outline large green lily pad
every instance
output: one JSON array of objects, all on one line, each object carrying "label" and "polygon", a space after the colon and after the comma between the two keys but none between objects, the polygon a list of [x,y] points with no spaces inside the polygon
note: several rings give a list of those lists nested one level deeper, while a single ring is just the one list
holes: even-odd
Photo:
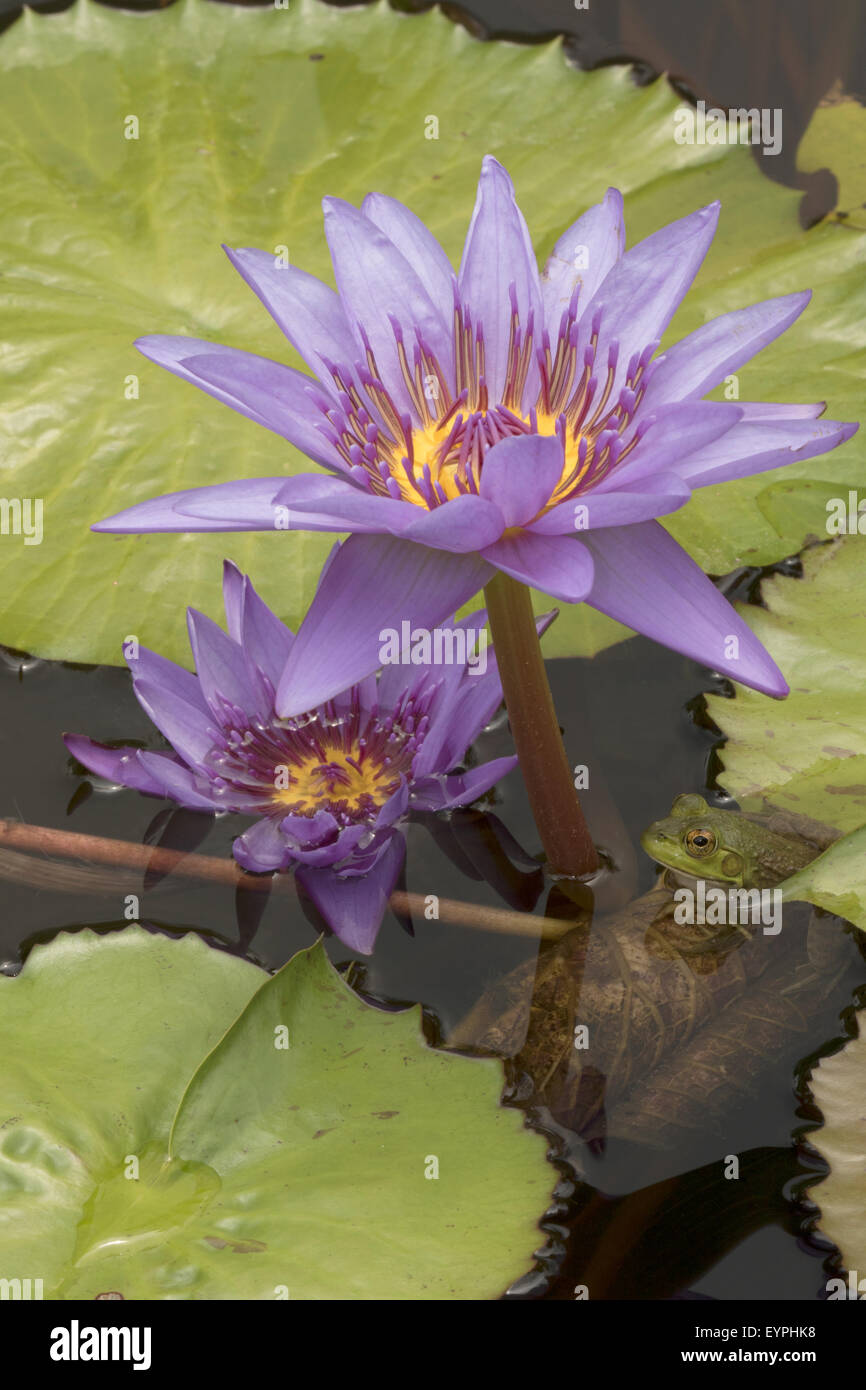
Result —
[{"label": "large green lily pad", "polygon": [[[190,0],[151,14],[127,14],[81,0],[69,12],[44,17],[28,10],[0,39],[1,322],[0,463],[3,496],[44,500],[44,541],[25,547],[23,536],[0,535],[1,641],[49,657],[119,663],[121,640],[131,632],[178,661],[188,661],[182,608],[217,609],[221,558],[227,553],[253,575],[264,596],[290,622],[302,616],[330,539],[296,534],[112,538],[88,533],[90,522],[156,493],[238,477],[290,472],[310,466],[277,438],[145,362],[132,347],[134,337],[153,332],[189,334],[294,361],[286,342],[221,254],[219,242],[282,249],[312,272],[330,277],[318,203],[329,192],[357,201],[371,186],[401,198],[428,221],[457,259],[483,154],[493,152],[509,166],[542,256],[569,222],[615,182],[625,193],[630,242],[718,196],[723,201],[722,227],[695,289],[674,322],[672,340],[727,309],[810,285],[816,296],[804,320],[738,375],[742,399],[803,400],[828,397],[834,414],[849,419],[859,405],[866,325],[861,235],[832,222],[804,234],[797,221],[798,196],[763,177],[745,148],[677,144],[674,138],[677,99],[663,81],[638,89],[626,68],[571,71],[558,42],[532,47],[478,42],[435,10],[420,17],[395,14],[383,3],[348,11],[296,0],[286,9],[250,9]],[[802,544],[801,529],[781,537],[753,502],[766,477],[705,491],[669,527],[710,572],[777,559]],[[549,639],[549,653],[592,652],[625,635],[625,629],[583,609],[564,613]],[[835,455],[798,466],[801,475],[855,482],[862,470],[863,446],[855,440]]]},{"label": "large green lily pad", "polygon": [[[726,736],[719,779],[745,810],[758,810],[765,804],[816,821],[843,834],[820,858],[784,882],[785,899],[809,901],[866,928],[866,579],[866,538],[855,533],[805,552],[802,579],[775,575],[763,582],[761,592],[766,608],[742,605],[740,611],[779,664],[792,689],[785,701],[771,702],[739,685],[734,700],[711,696],[706,700],[711,715]],[[797,490],[786,499],[782,488],[780,502],[791,504]]]},{"label": "large green lily pad", "polygon": [[[849,1041],[842,1051],[821,1061],[810,1078],[810,1089],[824,1117],[823,1127],[809,1135],[809,1140],[830,1164],[830,1174],[809,1193],[820,1209],[819,1227],[840,1249],[844,1270],[857,1272],[861,1280],[866,1272],[866,1104],[866,1036],[862,1012],[859,1016],[859,1036]],[[848,1289],[830,1289],[834,1297],[848,1297]]]},{"label": "large green lily pad", "polygon": [[803,814],[845,833],[866,824],[866,536],[848,536],[805,552],[803,579],[774,575],[764,581],[760,590],[766,608],[742,604],[739,610],[782,669],[792,690],[784,701],[772,702],[739,685],[734,700],[708,696],[708,710],[726,737],[719,780],[744,809],[759,809],[764,800],[787,811]]},{"label": "large green lily pad", "polygon": [[103,938],[87,930],[34,949],[19,977],[0,980],[0,1260],[5,1278],[41,1277],[46,1298],[88,1300],[111,1290],[131,1299],[493,1299],[528,1269],[555,1180],[541,1137],[524,1129],[520,1113],[499,1106],[502,1066],[493,1060],[471,1060],[429,1048],[421,1037],[419,1009],[391,1014],[366,1005],[341,981],[319,944],[295,956],[276,976],[208,948],[194,934],[174,941],[131,927]]}]

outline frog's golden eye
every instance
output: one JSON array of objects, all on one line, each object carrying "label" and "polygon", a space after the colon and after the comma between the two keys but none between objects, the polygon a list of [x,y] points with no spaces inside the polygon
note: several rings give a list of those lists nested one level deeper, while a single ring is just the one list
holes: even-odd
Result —
[{"label": "frog's golden eye", "polygon": [[685,844],[688,853],[694,857],[704,858],[716,849],[716,836],[712,830],[703,828],[689,830],[685,836]]}]

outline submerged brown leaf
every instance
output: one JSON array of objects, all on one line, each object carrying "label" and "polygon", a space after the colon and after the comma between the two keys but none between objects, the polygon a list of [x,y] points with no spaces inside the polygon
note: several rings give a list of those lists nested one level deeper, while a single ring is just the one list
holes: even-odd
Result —
[{"label": "submerged brown leaf", "polygon": [[728,1107],[752,1090],[760,1073],[801,1036],[804,1054],[819,1041],[809,1037],[809,1020],[826,1003],[857,949],[835,917],[809,918],[809,910],[787,907],[782,934],[764,935],[759,925],[719,934],[719,927],[676,927],[663,916],[671,895],[659,886],[621,911],[576,929],[495,984],[447,1039],[450,1047],[479,1049],[514,1059],[516,1069],[531,1076],[538,1099],[558,1121],[590,1141],[613,1135],[665,1148],[685,1131],[716,1125]]}]

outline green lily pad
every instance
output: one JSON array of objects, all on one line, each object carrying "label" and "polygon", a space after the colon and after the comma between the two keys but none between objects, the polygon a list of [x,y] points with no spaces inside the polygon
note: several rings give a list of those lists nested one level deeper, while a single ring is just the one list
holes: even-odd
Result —
[{"label": "green lily pad", "polygon": [[804,173],[811,173],[828,167],[837,178],[838,189],[835,216],[850,225],[866,230],[866,110],[854,96],[842,92],[839,82],[822,100],[814,113],[797,151],[797,169]]},{"label": "green lily pad", "polygon": [[808,901],[851,922],[866,931],[866,825],[839,839],[809,865],[783,882],[781,889],[784,901]]},{"label": "green lily pad", "polygon": [[[763,177],[744,147],[677,144],[677,99],[663,80],[639,89],[624,66],[579,73],[568,66],[559,41],[535,47],[478,42],[435,10],[417,17],[393,13],[384,3],[347,10],[296,0],[286,9],[252,9],[188,0],[150,14],[129,14],[82,0],[62,15],[28,12],[0,37],[0,236],[3,381],[0,396],[0,463],[4,499],[43,499],[44,535],[38,546],[15,534],[0,535],[1,641],[48,657],[119,663],[121,640],[131,633],[179,662],[188,661],[183,606],[217,611],[221,558],[228,554],[253,575],[264,597],[291,623],[301,618],[331,539],[300,534],[116,538],[89,534],[89,523],[152,495],[193,485],[307,469],[308,463],[282,441],[144,361],[131,346],[135,336],[156,332],[194,335],[298,363],[275,326],[226,261],[218,243],[288,249],[291,261],[330,279],[319,204],[326,192],[357,201],[372,186],[409,202],[458,258],[483,154],[493,152],[508,165],[542,256],[569,222],[614,183],[624,191],[630,242],[718,196],[724,205],[721,229],[696,285],[668,334],[673,341],[719,312],[810,285],[814,303],[795,327],[738,375],[742,399],[830,400],[833,415],[852,419],[860,400],[866,329],[866,296],[860,235],[831,221],[804,234],[797,221],[798,196]],[[781,537],[753,501],[769,480],[763,477],[702,491],[669,527],[711,573],[777,559],[803,544],[800,528]],[[547,645],[551,654],[592,652],[627,634],[620,626],[573,609],[564,611]],[[865,449],[856,439],[834,455],[797,465],[797,475],[855,483]]]},{"label": "green lily pad", "polygon": [[860,494],[857,489],[838,482],[784,478],[765,488],[756,498],[757,506],[779,535],[785,536],[799,530],[807,542],[811,543],[846,534],[866,534],[866,499],[860,511]]},{"label": "green lily pad", "polygon": [[19,977],[0,980],[0,1240],[5,1278],[42,1278],[45,1298],[89,1300],[109,1290],[133,1299],[493,1299],[528,1269],[555,1181],[541,1137],[524,1129],[521,1113],[501,1107],[502,1065],[430,1049],[421,1036],[419,1009],[389,1013],[366,1005],[341,981],[319,944],[295,956],[275,976],[207,947],[194,934],[174,941],[131,927],[102,938],[87,930],[34,949]]},{"label": "green lily pad", "polygon": [[[866,1091],[866,1032],[861,1012],[859,1018],[859,1036],[849,1041],[839,1053],[822,1060],[812,1074],[809,1084],[815,1101],[824,1116],[823,1128],[809,1134],[809,1140],[829,1163],[831,1171],[809,1194],[820,1208],[819,1228],[839,1247],[845,1271],[858,1271],[860,1279],[866,1275],[866,1111],[863,1098]],[[828,1287],[829,1297],[849,1297],[850,1281],[843,1281],[841,1288]]]},{"label": "green lily pad", "polygon": [[740,612],[776,660],[792,688],[785,701],[772,702],[738,685],[735,699],[708,696],[708,711],[727,739],[721,753],[723,767],[718,779],[745,810],[759,809],[763,802],[813,819],[846,834],[866,823],[866,552],[866,537],[851,535],[805,552],[803,579],[774,575],[762,583],[763,608],[741,604]]}]

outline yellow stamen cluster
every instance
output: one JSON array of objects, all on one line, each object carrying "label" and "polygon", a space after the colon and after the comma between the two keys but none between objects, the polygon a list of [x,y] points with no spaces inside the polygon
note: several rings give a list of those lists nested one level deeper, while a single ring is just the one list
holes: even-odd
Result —
[{"label": "yellow stamen cluster", "polygon": [[347,813],[358,816],[367,813],[373,808],[383,806],[398,785],[393,770],[368,760],[363,762],[360,748],[346,749],[327,749],[327,762],[314,754],[299,763],[276,767],[274,802],[299,815],[311,815],[326,802],[338,802]]},{"label": "yellow stamen cluster", "polygon": [[[453,326],[453,391],[435,356],[419,338],[410,363],[399,328],[395,326],[396,352],[413,415],[403,414],[381,379],[372,349],[366,346],[367,371],[359,385],[337,370],[334,377],[343,402],[342,412],[330,413],[337,432],[334,442],[354,478],[374,495],[402,500],[429,510],[457,497],[479,493],[482,467],[487,452],[503,439],[524,435],[560,436],[563,453],[562,472],[543,511],[576,497],[596,484],[636,446],[640,432],[623,439],[648,384],[646,371],[655,343],[631,360],[618,396],[614,394],[619,344],[610,343],[604,380],[595,375],[601,316],[597,313],[581,346],[576,315],[576,296],[563,317],[554,351],[545,332],[537,336],[531,315],[525,329],[520,325],[516,297],[512,291],[510,331],[503,387],[498,401],[490,402],[483,333],[459,304],[455,304]],[[531,379],[535,402],[528,410],[523,403]]]}]

